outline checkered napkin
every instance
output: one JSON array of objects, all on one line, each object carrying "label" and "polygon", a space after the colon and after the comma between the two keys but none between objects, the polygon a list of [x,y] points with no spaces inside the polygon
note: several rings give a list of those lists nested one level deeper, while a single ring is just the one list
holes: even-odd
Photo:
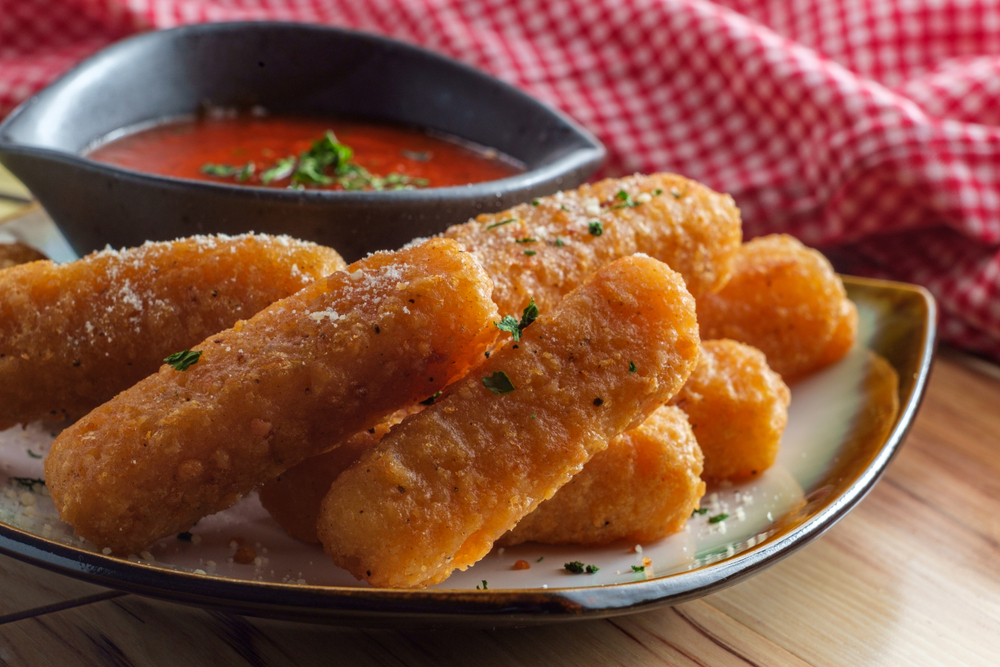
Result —
[{"label": "checkered napkin", "polygon": [[601,138],[611,152],[605,175],[670,170],[733,194],[744,215],[746,237],[784,231],[831,253],[843,270],[916,282],[929,288],[940,301],[943,339],[1000,358],[1000,0],[592,0],[0,0],[0,115],[84,57],[110,42],[139,31],[205,21],[275,19],[325,23],[385,34],[446,54],[493,74],[566,111]]}]

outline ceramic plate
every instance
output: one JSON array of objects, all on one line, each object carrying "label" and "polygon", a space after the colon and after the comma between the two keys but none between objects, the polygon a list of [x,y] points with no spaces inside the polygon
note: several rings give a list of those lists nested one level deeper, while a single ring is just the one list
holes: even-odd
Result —
[{"label": "ceramic plate", "polygon": [[[306,546],[287,537],[251,495],[227,511],[198,522],[189,539],[165,538],[143,554],[123,559],[102,554],[59,521],[43,485],[30,481],[42,475],[42,460],[57,430],[44,422],[0,432],[0,550],[21,559],[104,586],[165,599],[253,615],[357,625],[397,625],[401,622],[496,625],[537,623],[618,615],[697,598],[751,576],[807,544],[843,517],[871,489],[901,445],[922,397],[933,353],[935,309],[929,294],[909,285],[845,277],[848,293],[860,309],[859,343],[843,360],[793,387],[789,422],[776,465],[751,483],[710,487],[701,505],[709,511],[691,519],[685,531],[653,544],[618,543],[602,548],[555,547],[530,544],[495,550],[473,567],[432,588],[420,591],[379,590],[360,583],[332,564],[319,547]],[[562,565],[571,560],[599,567],[595,574],[569,574]],[[240,545],[253,551],[254,561],[243,565],[232,558]],[[653,564],[641,572],[632,571],[645,557]],[[530,570],[511,569],[516,560],[527,560]],[[729,518],[712,524],[708,518],[723,514]]]}]

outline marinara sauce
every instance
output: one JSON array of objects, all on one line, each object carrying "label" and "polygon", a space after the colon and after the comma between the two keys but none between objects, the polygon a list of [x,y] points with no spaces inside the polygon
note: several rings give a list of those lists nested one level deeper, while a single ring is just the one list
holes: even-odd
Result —
[{"label": "marinara sauce", "polygon": [[[91,159],[143,172],[189,179],[276,188],[341,189],[391,189],[402,184],[409,187],[447,187],[496,180],[523,172],[515,161],[491,149],[481,149],[431,135],[416,129],[374,122],[270,116],[207,117],[163,124],[118,138],[98,147],[87,155]],[[328,132],[332,130],[338,142],[353,149],[352,162],[378,179],[394,175],[387,184],[354,179],[345,187],[336,177],[331,168],[327,172],[335,182],[324,184],[291,174],[282,178],[274,178],[280,162],[301,164],[300,157]],[[223,175],[222,167],[232,167],[232,174]]]}]

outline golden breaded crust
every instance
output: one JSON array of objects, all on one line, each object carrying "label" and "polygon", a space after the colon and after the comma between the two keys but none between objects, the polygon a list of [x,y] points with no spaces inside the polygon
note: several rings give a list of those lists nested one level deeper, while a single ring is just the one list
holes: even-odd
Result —
[{"label": "golden breaded crust", "polygon": [[34,262],[0,271],[0,429],[46,417],[58,419],[82,415],[156,371],[167,355],[191,347],[208,336],[254,314],[275,301],[290,296],[312,282],[344,267],[343,259],[332,249],[283,237],[245,235],[233,237],[203,236],[145,245],[122,251],[105,250],[60,266],[48,261]]},{"label": "golden breaded crust", "polygon": [[789,382],[818,369],[828,358],[825,351],[841,319],[846,293],[841,281],[826,258],[787,235],[771,235],[752,240],[740,248],[730,280],[718,293],[706,295],[698,301],[698,314],[702,338],[706,340],[728,338],[749,344],[763,351],[771,368]]},{"label": "golden breaded crust", "polygon": [[652,413],[641,425],[614,438],[606,450],[597,454],[564,486],[551,498],[543,502],[496,542],[503,547],[530,541],[554,544],[574,544],[584,546],[600,546],[623,538],[633,542],[651,542],[682,530],[706,490],[701,477],[703,457],[685,413],[677,407],[663,406]]},{"label": "golden breaded crust", "polygon": [[395,410],[423,398],[466,372],[495,338],[496,309],[489,297],[492,283],[471,256],[452,241],[434,240],[402,252],[374,254],[300,291],[196,346],[202,357],[185,372],[167,366],[78,421],[55,440],[45,463],[46,481],[61,518],[94,544],[121,553],[137,552],[159,538],[186,530],[201,517],[225,509],[246,493],[308,457],[322,453],[351,434],[370,427]]},{"label": "golden breaded crust", "polygon": [[740,479],[756,476],[771,466],[776,458],[784,429],[787,423],[790,391],[779,375],[770,369],[763,353],[753,347],[730,340],[703,341],[700,361],[685,385],[672,401],[686,413],[704,456],[704,478],[709,480]]},{"label": "golden breaded crust", "polygon": [[310,458],[287,470],[279,476],[261,486],[258,491],[261,503],[271,516],[291,537],[307,543],[320,543],[316,528],[321,504],[333,481],[342,472],[358,461],[363,453],[375,446],[390,429],[408,415],[417,413],[423,406],[418,404],[398,411],[369,429],[350,436],[330,451]]},{"label": "golden breaded crust", "polygon": [[[698,340],[693,300],[678,274],[646,255],[620,259],[593,275],[557,307],[526,328],[519,343],[508,342],[471,375],[457,383],[433,405],[399,425],[334,482],[322,505],[318,531],[327,554],[357,577],[382,587],[424,587],[444,580],[454,569],[465,569],[486,554],[496,540],[545,499],[550,497],[614,436],[636,424],[679,389],[697,362]],[[496,391],[508,390],[502,372],[515,389],[495,394],[485,384],[494,382]]]},{"label": "golden breaded crust", "polygon": [[[495,282],[494,299],[502,314],[520,313],[532,297],[543,311],[549,310],[593,272],[619,258],[642,252],[662,261],[682,275],[689,290],[696,298],[723,287],[742,238],[740,215],[730,196],[716,193],[698,183],[669,173],[606,180],[536,200],[537,204],[522,204],[497,214],[479,215],[475,220],[449,228],[443,236],[457,240],[473,252]],[[591,233],[591,222],[600,222],[600,234]],[[628,193],[628,200],[619,198],[621,192]]]},{"label": "golden breaded crust", "polygon": [[14,266],[36,261],[40,261],[48,259],[43,253],[29,246],[18,242],[12,243],[0,243],[0,270],[6,269]]}]

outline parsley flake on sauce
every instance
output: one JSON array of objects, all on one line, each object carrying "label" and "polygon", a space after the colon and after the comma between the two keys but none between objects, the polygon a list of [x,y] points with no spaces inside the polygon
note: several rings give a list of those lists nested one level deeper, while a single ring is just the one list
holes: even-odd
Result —
[{"label": "parsley flake on sauce", "polygon": [[290,156],[279,161],[275,166],[262,172],[260,178],[262,183],[267,184],[275,181],[279,181],[287,178],[293,174],[295,170],[297,160],[294,156]]},{"label": "parsley flake on sauce", "polygon": [[629,363],[629,374],[633,374],[637,372],[637,367],[634,361],[630,360]]},{"label": "parsley flake on sauce", "polygon": [[723,513],[722,514],[716,515],[709,518],[708,520],[710,524],[716,524],[724,521],[729,518],[729,514]]},{"label": "parsley flake on sauce", "polygon": [[601,222],[597,220],[593,220],[588,223],[588,227],[589,233],[593,236],[597,237],[603,235],[603,226]]},{"label": "parsley flake on sauce", "polygon": [[494,394],[499,395],[504,395],[513,392],[516,388],[512,383],[509,377],[502,371],[496,371],[489,377],[482,377],[483,386],[489,390]]},{"label": "parsley flake on sauce", "polygon": [[515,239],[515,243],[521,244],[534,243],[538,240],[533,238],[527,237],[523,237],[525,238]]},{"label": "parsley flake on sauce", "polygon": [[692,515],[693,516],[697,514],[698,515],[702,515],[707,513],[708,512],[708,508],[700,508],[693,510]]},{"label": "parsley flake on sauce", "polygon": [[174,353],[164,359],[164,362],[169,365],[175,370],[180,371],[185,371],[199,361],[202,351],[195,351],[185,350],[185,351]]},{"label": "parsley flake on sauce", "polygon": [[43,456],[39,454],[35,454],[31,449],[27,449],[27,453],[31,459],[40,459],[44,458]]},{"label": "parsley flake on sauce", "polygon": [[640,566],[632,565],[631,567],[632,571],[637,573],[640,572],[644,572],[645,570],[645,566]]},{"label": "parsley flake on sauce", "polygon": [[525,250],[523,254],[527,256],[533,256],[537,255],[537,252],[533,250]]}]

